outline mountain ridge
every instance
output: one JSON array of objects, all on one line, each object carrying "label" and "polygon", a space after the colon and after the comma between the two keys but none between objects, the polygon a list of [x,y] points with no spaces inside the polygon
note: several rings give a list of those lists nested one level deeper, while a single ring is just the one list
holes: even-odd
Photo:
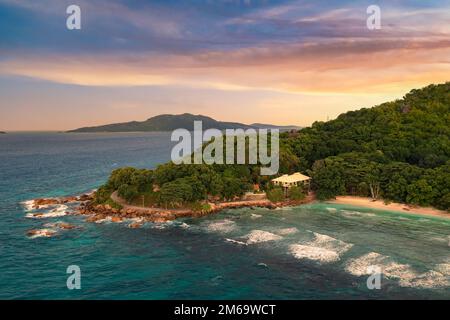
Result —
[{"label": "mountain ridge", "polygon": [[143,121],[134,121],[87,127],[84,127],[67,131],[70,132],[82,133],[93,132],[143,132],[172,131],[179,128],[183,128],[192,131],[193,127],[194,121],[202,121],[203,127],[204,130],[213,128],[221,130],[228,129],[252,129],[279,129],[283,131],[290,130],[298,130],[302,128],[298,126],[280,126],[269,124],[254,123],[249,125],[237,122],[218,121],[208,116],[200,115],[196,115],[189,113],[184,113],[182,114],[163,114],[155,116]]}]

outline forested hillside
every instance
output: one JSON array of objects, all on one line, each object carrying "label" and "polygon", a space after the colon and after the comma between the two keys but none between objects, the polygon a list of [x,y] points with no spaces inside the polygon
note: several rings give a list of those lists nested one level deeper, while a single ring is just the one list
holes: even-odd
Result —
[{"label": "forested hillside", "polygon": [[310,173],[314,180],[314,186],[320,198],[329,198],[343,194],[370,195],[390,200],[422,205],[433,205],[447,210],[450,205],[450,82],[439,85],[432,85],[419,90],[413,90],[400,100],[390,102],[371,108],[348,112],[331,121],[314,123],[312,127],[303,129],[296,135],[285,135],[283,142],[291,153],[295,156],[299,169]]}]

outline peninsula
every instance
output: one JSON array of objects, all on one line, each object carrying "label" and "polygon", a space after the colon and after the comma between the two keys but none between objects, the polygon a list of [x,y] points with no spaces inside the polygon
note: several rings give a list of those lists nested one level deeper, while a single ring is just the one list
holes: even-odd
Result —
[{"label": "peninsula", "polygon": [[420,212],[420,207],[433,207],[441,210],[441,215],[450,209],[450,152],[448,148],[450,133],[450,82],[438,85],[431,85],[419,90],[413,90],[402,99],[377,106],[341,114],[337,119],[326,122],[316,122],[311,127],[296,131],[285,132],[280,135],[280,175],[298,172],[311,176],[311,182],[306,189],[300,185],[285,191],[272,180],[277,177],[260,176],[259,164],[245,165],[216,165],[198,164],[194,165],[167,163],[152,169],[119,168],[113,171],[107,183],[100,187],[88,209],[100,208],[103,215],[110,208],[120,212],[124,204],[143,207],[156,208],[160,211],[171,210],[185,210],[202,213],[216,211],[214,204],[242,202],[248,193],[265,195],[263,206],[284,205],[295,202],[302,203],[307,199],[330,200],[340,196],[352,196],[405,204],[405,212],[414,206],[414,212]]}]

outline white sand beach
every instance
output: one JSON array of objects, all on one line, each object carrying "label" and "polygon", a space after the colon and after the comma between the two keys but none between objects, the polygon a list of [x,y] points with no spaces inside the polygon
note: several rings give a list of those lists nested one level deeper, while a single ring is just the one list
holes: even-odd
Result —
[{"label": "white sand beach", "polygon": [[414,206],[405,204],[397,203],[386,203],[382,200],[375,200],[375,201],[371,198],[351,196],[339,196],[334,200],[327,201],[330,203],[343,204],[364,207],[376,209],[398,211],[405,213],[417,214],[422,215],[428,215],[440,217],[450,218],[450,213],[445,211],[430,207],[426,207]]}]

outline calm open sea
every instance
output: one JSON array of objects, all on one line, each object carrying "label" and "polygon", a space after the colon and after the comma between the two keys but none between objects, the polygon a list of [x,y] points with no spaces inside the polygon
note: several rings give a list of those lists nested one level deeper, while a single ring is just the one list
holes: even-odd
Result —
[{"label": "calm open sea", "polygon": [[[59,206],[46,209],[53,217],[42,219],[27,218],[26,201],[38,197],[66,196],[90,191],[105,181],[111,170],[122,166],[153,167],[170,159],[171,144],[169,133],[89,134],[39,133],[11,133],[0,136],[0,298],[5,299],[241,299],[302,299],[429,298],[450,299],[450,220],[320,203],[282,210],[248,209],[231,210],[199,219],[186,219],[164,224],[149,224],[141,229],[128,229],[125,224],[85,223],[82,217],[62,215],[70,208]],[[28,238],[26,232],[56,221],[70,222],[81,228],[59,232],[52,238]],[[379,266],[384,272],[380,290],[368,290],[366,268],[372,265]],[[81,290],[68,290],[66,286],[68,265],[78,265],[81,269]]]}]

